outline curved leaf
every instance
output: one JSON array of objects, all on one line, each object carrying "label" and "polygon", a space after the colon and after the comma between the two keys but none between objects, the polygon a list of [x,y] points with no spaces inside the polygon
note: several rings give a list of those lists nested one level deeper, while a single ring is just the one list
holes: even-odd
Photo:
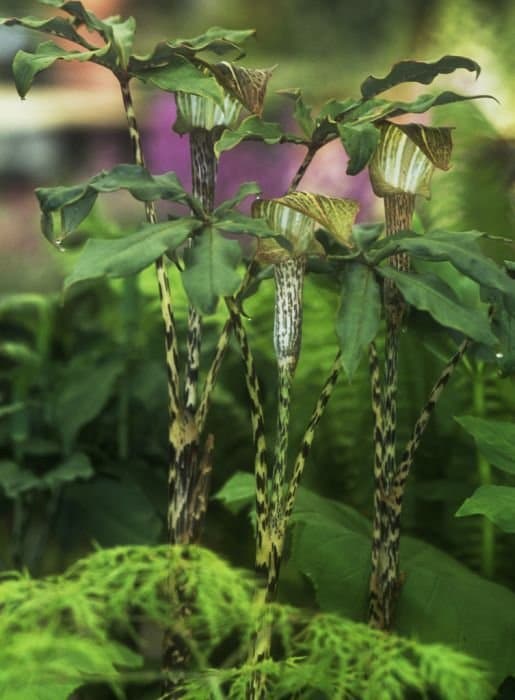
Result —
[{"label": "curved leaf", "polygon": [[376,336],[379,327],[381,316],[381,305],[380,290],[373,270],[367,266],[356,263],[348,263],[344,269],[340,304],[336,321],[336,330],[342,351],[342,363],[349,379],[353,377],[364,351]]},{"label": "curved leaf", "polygon": [[203,51],[209,51],[217,54],[222,55],[235,50],[240,52],[239,57],[242,56],[240,45],[251,37],[255,36],[256,30],[252,29],[244,30],[234,30],[216,26],[210,28],[204,33],[195,37],[186,39],[179,38],[167,43],[171,48],[188,53],[193,53]]},{"label": "curved leaf", "polygon": [[85,62],[105,55],[107,50],[105,47],[91,51],[67,51],[57,46],[51,40],[38,45],[35,53],[31,53],[21,50],[16,53],[13,62],[13,72],[16,88],[21,98],[24,99],[31,87],[34,79],[37,74],[53,65],[57,60]]},{"label": "curved leaf", "polygon": [[499,290],[515,300],[515,281],[508,276],[503,269],[497,266],[493,260],[483,255],[477,243],[483,234],[477,231],[457,232],[449,232],[436,230],[423,235],[403,235],[398,238],[384,239],[380,242],[377,254],[373,253],[371,257],[374,263],[389,256],[394,252],[402,251],[421,259],[436,261],[449,261],[456,269],[482,286],[490,289]]},{"label": "curved leaf", "polygon": [[467,498],[456,513],[456,517],[462,517],[474,515],[483,515],[506,533],[515,534],[515,488],[507,486],[483,485],[476,490],[471,497]]},{"label": "curved leaf", "polygon": [[225,238],[210,226],[194,239],[193,246],[184,252],[185,269],[182,274],[183,284],[190,300],[202,313],[209,314],[214,312],[220,297],[233,295],[242,280],[236,270],[241,258],[241,248],[236,241]]},{"label": "curved leaf", "polygon": [[131,63],[130,70],[131,74],[144,82],[149,82],[161,89],[170,92],[181,92],[211,99],[222,108],[224,101],[224,91],[215,78],[205,73],[194,65],[183,56],[172,53],[167,59],[165,65],[160,65],[153,67],[134,67],[134,63]]},{"label": "curved leaf", "polygon": [[76,229],[90,211],[99,193],[108,193],[126,189],[133,197],[144,202],[162,199],[170,200],[190,205],[193,209],[198,209],[198,204],[184,189],[175,173],[171,172],[153,176],[143,167],[135,165],[119,165],[108,171],[103,171],[93,177],[84,185],[67,187],[39,188],[35,191],[43,214],[42,221],[43,233],[53,244],[57,237],[61,240]]},{"label": "curved leaf", "polygon": [[304,135],[310,138],[315,128],[315,121],[312,115],[312,108],[304,102],[304,98],[300,89],[294,88],[296,89],[284,89],[277,91],[278,94],[283,95],[295,101],[295,104],[293,116]]},{"label": "curved leaf", "polygon": [[269,80],[276,66],[266,69],[249,69],[225,61],[211,65],[210,70],[216,77],[219,83],[250,112],[256,115],[261,116],[263,109],[266,90]]},{"label": "curved leaf", "polygon": [[155,224],[148,224],[135,233],[116,239],[89,239],[86,244],[78,261],[72,273],[65,279],[64,285],[65,291],[74,284],[103,277],[113,278],[127,276],[138,273],[168,251],[172,251],[182,244],[201,223],[197,220],[192,218],[182,218],[177,220]]},{"label": "curved leaf", "polygon": [[471,416],[462,416],[455,419],[474,439],[479,450],[493,465],[509,473],[515,474],[515,426],[514,422],[498,421]]},{"label": "curved leaf", "polygon": [[94,51],[95,47],[90,46],[86,40],[78,34],[71,22],[66,18],[58,16],[50,19],[39,19],[34,17],[14,18],[0,18],[0,25],[11,26],[18,26],[48,34],[54,35],[68,40],[90,49]]},{"label": "curved leaf", "polygon": [[361,93],[364,98],[370,98],[401,83],[410,82],[416,82],[428,85],[440,74],[449,74],[461,68],[476,73],[477,78],[481,72],[480,66],[474,61],[466,57],[450,55],[446,55],[437,61],[431,63],[411,60],[402,61],[394,65],[388,75],[383,78],[368,77],[361,85]]},{"label": "curved leaf", "polygon": [[255,140],[262,141],[267,144],[275,144],[280,142],[284,135],[281,126],[277,123],[263,121],[259,116],[251,115],[242,121],[235,130],[226,129],[219,140],[215,142],[214,147],[215,153],[218,157],[222,152],[232,149],[244,140]]},{"label": "curved leaf", "polygon": [[432,275],[399,271],[387,266],[376,269],[384,277],[393,280],[406,301],[414,307],[427,312],[441,325],[460,331],[467,337],[489,345],[493,345],[498,341],[490,329],[486,309],[483,314],[478,310],[473,310],[463,306],[456,300],[452,291],[441,279]]}]

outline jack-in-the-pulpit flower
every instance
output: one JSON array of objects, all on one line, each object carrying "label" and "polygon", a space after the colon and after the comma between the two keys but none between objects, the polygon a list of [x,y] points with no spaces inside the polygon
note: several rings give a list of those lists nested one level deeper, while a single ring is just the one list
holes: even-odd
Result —
[{"label": "jack-in-the-pulpit flower", "polygon": [[415,124],[398,124],[384,121],[379,127],[381,132],[378,144],[369,165],[370,180],[375,194],[380,197],[403,193],[430,197],[430,183],[435,168],[448,170],[452,148],[451,127],[438,128]]},{"label": "jack-in-the-pulpit flower", "polygon": [[270,228],[286,242],[287,248],[272,238],[260,239],[256,255],[258,261],[274,265],[274,273],[276,288],[274,324],[274,346],[279,369],[288,371],[292,377],[297,364],[301,342],[303,281],[307,257],[311,255],[324,256],[324,249],[315,237],[317,225],[323,227],[337,241],[348,246],[351,241],[350,234],[359,206],[354,200],[341,199],[301,192],[292,192],[280,198],[269,200],[255,200],[252,209],[253,216],[265,218]]}]

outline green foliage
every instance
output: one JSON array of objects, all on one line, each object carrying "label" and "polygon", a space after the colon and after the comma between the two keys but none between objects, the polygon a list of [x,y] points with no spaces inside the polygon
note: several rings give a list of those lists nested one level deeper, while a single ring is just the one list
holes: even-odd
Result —
[{"label": "green foliage", "polygon": [[[449,556],[420,540],[405,535],[401,545],[401,564],[405,579],[398,605],[397,632],[427,642],[439,641],[488,662],[498,682],[514,671],[515,651],[510,631],[515,623],[515,594],[472,573]],[[366,593],[370,564],[369,553],[372,527],[367,520],[346,505],[319,496],[301,487],[295,513],[291,564],[312,581],[317,601],[323,611],[334,612],[361,620],[366,610]],[[253,481],[250,474],[236,474],[216,496],[232,507],[244,507],[245,483],[247,487],[247,507],[253,500]]]},{"label": "green foliage", "polygon": [[[158,679],[161,672],[149,665],[144,670],[139,622],[162,627],[171,623],[192,650],[195,668],[187,683],[187,697],[207,698],[224,683],[228,698],[245,698],[245,686],[255,667],[247,663],[215,670],[209,667],[209,656],[224,641],[232,638],[237,650],[236,657],[243,658],[257,621],[265,613],[282,648],[281,658],[262,662],[261,667],[269,679],[268,697],[279,698],[294,691],[307,698],[315,689],[327,698],[347,695],[395,700],[407,689],[423,692],[435,689],[444,699],[488,698],[489,687],[485,673],[474,660],[442,646],[424,646],[408,640],[386,635],[330,614],[312,616],[287,606],[273,606],[265,611],[253,601],[253,583],[246,573],[230,567],[214,554],[200,548],[130,547],[99,551],[75,563],[65,574],[36,582],[25,576],[5,577],[0,586],[2,605],[0,633],[11,641],[1,649],[0,687],[6,700],[15,700],[35,691],[36,681],[41,690],[64,700],[71,690],[93,681],[107,682],[115,691],[140,679]],[[184,595],[195,595],[186,633],[177,615],[181,602],[174,592],[180,589]]]},{"label": "green foliage", "polygon": [[230,296],[235,292],[240,283],[240,275],[235,271],[241,258],[241,249],[239,243],[225,238],[210,227],[203,230],[202,235],[195,238],[191,247],[185,251],[184,257],[186,266],[182,276],[184,286],[193,304],[204,314],[209,314],[215,311],[219,297]]},{"label": "green foliage", "polygon": [[476,62],[464,57],[448,55],[432,63],[416,61],[402,61],[394,65],[386,77],[379,79],[370,76],[361,84],[361,93],[364,98],[370,98],[399,84],[407,82],[416,82],[429,85],[438,75],[451,73],[459,69],[465,69],[476,73],[478,78],[481,68]]},{"label": "green foliage", "polygon": [[136,165],[118,165],[91,178],[85,185],[68,187],[38,188],[36,192],[42,213],[42,228],[45,235],[53,244],[57,236],[61,242],[66,236],[75,231],[89,213],[97,198],[99,193],[110,193],[125,189],[139,201],[148,202],[158,200],[168,200],[188,204],[193,208],[197,206],[192,197],[184,190],[175,173],[171,172],[160,175],[152,176],[146,169]]},{"label": "green foliage", "polygon": [[515,488],[507,486],[487,485],[483,485],[478,488],[471,497],[467,498],[455,515],[461,517],[473,515],[483,515],[505,532],[510,533],[515,533]]},{"label": "green foliage", "polygon": [[283,136],[283,132],[279,124],[272,122],[267,122],[255,115],[251,115],[245,119],[233,130],[228,129],[224,131],[220,139],[216,141],[214,148],[217,157],[223,152],[231,149],[235,147],[244,140],[259,140],[269,144],[276,144],[282,141]]},{"label": "green foliage", "polygon": [[495,466],[509,473],[515,474],[515,425],[511,422],[498,421],[470,416],[464,416],[456,419],[459,424],[473,437],[480,452]]},{"label": "green foliage", "polygon": [[372,270],[366,266],[356,263],[349,263],[344,270],[340,304],[336,321],[336,330],[342,349],[342,363],[349,379],[352,378],[364,352],[375,337],[378,331],[381,315],[380,289]]}]

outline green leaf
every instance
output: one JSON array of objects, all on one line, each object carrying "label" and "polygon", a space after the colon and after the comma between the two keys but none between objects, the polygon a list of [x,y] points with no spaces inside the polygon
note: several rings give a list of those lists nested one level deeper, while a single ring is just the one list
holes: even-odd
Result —
[{"label": "green leaf", "polygon": [[238,211],[232,210],[223,216],[217,219],[213,222],[213,226],[218,229],[229,233],[242,234],[247,234],[262,238],[274,237],[277,235],[274,231],[270,229],[265,219],[261,218],[256,218],[250,217]]},{"label": "green leaf", "polygon": [[344,269],[341,296],[336,322],[336,330],[342,351],[342,363],[350,381],[359,365],[362,354],[368,347],[377,334],[381,317],[381,302],[379,285],[376,280],[374,271],[369,267],[356,263],[348,263]]},{"label": "green leaf", "polygon": [[280,142],[284,134],[281,127],[278,123],[268,122],[263,121],[259,116],[251,115],[242,121],[235,130],[226,129],[219,140],[214,143],[215,156],[219,157],[222,152],[229,150],[235,147],[244,140],[255,140],[262,141],[267,144],[275,144]]},{"label": "green leaf", "polygon": [[251,504],[255,496],[255,481],[252,474],[244,472],[236,472],[222,487],[212,498],[219,501],[229,510],[236,515]]},{"label": "green leaf", "polygon": [[57,60],[85,62],[100,57],[106,53],[105,47],[91,51],[67,51],[55,45],[51,40],[38,45],[35,53],[29,53],[22,50],[18,51],[15,56],[13,62],[13,72],[16,88],[21,98],[24,99],[31,87],[34,79],[37,74],[53,65]]},{"label": "green leaf", "polygon": [[[34,17],[14,18],[0,18],[0,25],[11,26],[18,26],[67,39],[82,46],[87,44],[84,38],[79,35],[70,21],[63,17],[58,16],[50,19],[39,19]],[[91,49],[95,48],[87,46]]]},{"label": "green leaf", "polygon": [[195,37],[187,39],[181,38],[168,42],[170,47],[184,52],[188,54],[203,51],[209,51],[221,55],[237,50],[242,57],[240,45],[256,33],[254,29],[236,30],[215,26],[210,28],[204,33]]},{"label": "green leaf", "polygon": [[380,132],[373,124],[367,123],[356,125],[342,123],[338,125],[338,132],[343,145],[350,159],[345,172],[350,175],[354,175],[358,173],[367,165],[375,150],[379,139]]},{"label": "green leaf", "polygon": [[111,17],[101,22],[104,26],[109,28],[109,36],[115,49],[118,59],[117,63],[123,70],[127,70],[132,49],[136,27],[136,20],[132,17],[123,20],[118,17]]},{"label": "green leaf", "polygon": [[515,488],[507,486],[482,485],[464,502],[456,513],[456,517],[462,517],[474,515],[482,515],[487,518],[503,531],[511,534],[515,534]]},{"label": "green leaf", "polygon": [[404,251],[417,258],[435,261],[449,261],[459,271],[477,282],[484,287],[499,290],[515,299],[515,281],[510,279],[508,275],[489,258],[483,255],[478,245],[478,240],[484,235],[478,231],[458,232],[437,231],[422,235],[403,235],[398,238],[384,239],[380,243],[379,254],[372,257],[374,263],[391,255],[393,251]]},{"label": "green leaf", "polygon": [[149,82],[161,89],[170,92],[181,92],[198,95],[213,100],[218,106],[223,106],[224,98],[224,91],[214,77],[203,72],[181,55],[171,55],[164,66],[144,68],[132,68],[131,74],[145,82]]},{"label": "green leaf", "polygon": [[487,314],[463,306],[456,300],[453,291],[441,279],[432,275],[398,271],[390,267],[385,266],[376,269],[384,277],[393,280],[407,302],[416,308],[426,311],[441,325],[460,331],[467,337],[489,345],[494,345],[498,341],[491,331]]},{"label": "green leaf", "polygon": [[352,238],[359,249],[365,252],[369,250],[384,232],[384,223],[378,223],[376,224],[357,224],[352,227]]},{"label": "green leaf", "polygon": [[42,213],[42,226],[44,234],[52,243],[60,242],[77,228],[90,211],[99,193],[108,193],[126,189],[134,198],[145,202],[165,199],[187,204],[193,209],[198,210],[198,204],[184,189],[174,172],[153,176],[145,169],[136,165],[124,165],[116,166],[108,171],[103,171],[93,177],[84,185],[65,187],[41,188],[35,189]]},{"label": "green leaf", "polygon": [[470,416],[463,416],[455,419],[474,439],[479,450],[493,465],[509,473],[515,474],[515,424],[512,422],[498,421]]},{"label": "green leaf", "polygon": [[214,216],[217,217],[225,214],[243,201],[246,197],[260,195],[261,189],[257,182],[248,182],[239,186],[238,190],[235,196],[223,202],[214,210]]},{"label": "green leaf", "polygon": [[173,251],[179,246],[202,224],[195,218],[181,218],[176,220],[155,224],[147,224],[135,233],[116,239],[89,239],[86,244],[78,261],[72,273],[65,279],[64,287],[65,291],[74,284],[103,277],[112,278],[129,276],[138,273],[168,251]]},{"label": "green leaf", "polygon": [[123,364],[117,359],[99,366],[81,363],[77,367],[73,364],[64,375],[64,384],[55,387],[55,418],[64,442],[67,447],[71,446],[80,429],[94,419],[104,407],[112,393],[115,384],[123,370]]},{"label": "green leaf", "polygon": [[310,138],[315,128],[315,122],[312,116],[312,108],[304,102],[302,91],[299,89],[284,89],[277,92],[295,101],[294,113],[293,115],[303,134]]},{"label": "green leaf", "polygon": [[418,97],[413,102],[391,101],[380,99],[373,99],[367,100],[355,108],[348,111],[344,116],[344,123],[355,125],[370,122],[374,122],[405,114],[416,113],[422,113],[428,111],[430,108],[467,100],[487,98],[492,99],[490,95],[460,95],[450,91],[446,91],[438,95],[425,94]]},{"label": "green leaf", "polygon": [[53,489],[62,485],[68,482],[73,482],[79,479],[88,479],[94,475],[94,471],[91,464],[89,457],[83,453],[78,452],[73,454],[63,462],[55,468],[46,473],[41,479],[42,487]]},{"label": "green leaf", "polygon": [[192,247],[184,252],[185,269],[182,274],[183,284],[190,300],[203,314],[210,314],[215,312],[219,297],[230,296],[235,292],[239,285],[241,280],[236,268],[241,258],[241,247],[236,241],[227,239],[211,227],[202,231],[201,235],[195,237]]},{"label": "green leaf", "polygon": [[[485,661],[491,666],[497,683],[515,670],[515,639],[511,631],[515,628],[515,594],[503,587],[480,577],[444,553],[418,539],[403,535],[401,546],[401,569],[406,576],[398,601],[395,632],[425,643],[444,643]],[[363,620],[366,615],[368,582],[370,572],[371,524],[356,512],[342,504],[311,494],[307,508],[299,504],[296,519],[298,523],[293,535],[292,565],[312,581],[318,603],[323,611],[335,612],[351,619]]]},{"label": "green leaf", "polygon": [[480,66],[474,61],[466,57],[447,55],[437,61],[430,63],[410,60],[402,61],[394,65],[388,75],[383,78],[375,78],[371,75],[361,84],[361,93],[364,98],[370,98],[399,84],[409,82],[417,82],[425,85],[430,84],[439,74],[449,74],[461,68],[476,73],[477,78],[480,73]]}]

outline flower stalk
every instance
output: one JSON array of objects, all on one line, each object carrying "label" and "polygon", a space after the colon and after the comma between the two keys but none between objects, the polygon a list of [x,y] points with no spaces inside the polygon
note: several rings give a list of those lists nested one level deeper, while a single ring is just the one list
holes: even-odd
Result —
[{"label": "flower stalk", "polygon": [[[387,631],[393,624],[395,607],[402,581],[399,565],[400,521],[406,479],[423,431],[426,426],[436,401],[466,348],[456,354],[438,381],[416,424],[413,438],[408,444],[399,465],[397,461],[397,406],[399,339],[406,312],[406,305],[393,280],[384,280],[383,297],[386,326],[384,369],[384,381],[381,380],[380,364],[375,345],[371,345],[369,358],[370,364],[374,426],[374,513],[371,561],[372,567],[369,585],[369,625]],[[370,164],[371,183],[376,194],[384,199],[386,237],[411,229],[416,195],[430,197],[430,182],[435,168],[448,169],[452,146],[450,130],[429,128],[417,125],[400,125],[385,123],[380,126],[381,131],[378,146]],[[410,264],[408,254],[400,253],[390,259],[391,266],[402,272],[409,272]]]}]

